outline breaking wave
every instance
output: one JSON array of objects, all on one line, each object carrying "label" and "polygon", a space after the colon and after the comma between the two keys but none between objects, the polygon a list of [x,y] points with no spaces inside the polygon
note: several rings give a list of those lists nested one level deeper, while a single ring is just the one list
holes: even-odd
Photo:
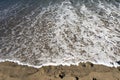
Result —
[{"label": "breaking wave", "polygon": [[27,1],[21,0],[14,0],[17,2],[12,3],[11,0],[5,0],[0,2],[0,60],[3,61],[10,61],[19,63],[24,65],[28,65],[36,67],[39,67],[49,65],[60,65],[60,64],[64,65],[77,64],[80,62],[91,62],[95,64],[102,64],[108,66],[119,66],[118,62],[120,61],[120,1],[118,0],[51,0],[53,1],[45,0],[35,0],[37,1],[31,0]]}]

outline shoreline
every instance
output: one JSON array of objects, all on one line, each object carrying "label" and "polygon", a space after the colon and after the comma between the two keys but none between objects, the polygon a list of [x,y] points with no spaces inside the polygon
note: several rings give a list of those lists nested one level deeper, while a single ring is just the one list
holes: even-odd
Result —
[{"label": "shoreline", "polygon": [[116,63],[118,65],[111,65],[103,63],[97,63],[90,61],[83,62],[71,63],[66,64],[68,63],[61,64],[60,62],[60,64],[52,63],[47,63],[40,66],[37,66],[26,63],[23,63],[17,60],[13,60],[7,59],[4,60],[0,59],[0,63],[4,62],[8,62],[18,64],[20,66],[26,66],[35,68],[39,68],[38,69],[43,67],[46,66],[61,66],[59,65],[66,66],[71,66],[72,65],[77,66],[81,63],[85,63],[83,64],[87,63],[91,63],[95,65],[102,65],[108,67],[116,67],[114,68],[120,67],[120,65]]},{"label": "shoreline", "polygon": [[65,66],[61,65],[57,66],[44,66],[40,68],[35,68],[28,66],[24,65],[20,65],[16,63],[12,62],[11,62],[5,61],[7,62],[0,62],[0,80],[120,80],[120,67],[114,68],[116,67],[108,67],[103,65],[99,65],[93,64],[89,62],[85,63],[79,63],[79,65],[75,65]]}]

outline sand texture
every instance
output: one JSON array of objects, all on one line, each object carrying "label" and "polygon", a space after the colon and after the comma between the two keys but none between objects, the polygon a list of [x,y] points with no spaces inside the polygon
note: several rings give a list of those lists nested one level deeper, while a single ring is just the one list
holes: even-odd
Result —
[{"label": "sand texture", "polygon": [[1,63],[0,64],[0,80],[120,80],[120,67],[116,68],[107,67],[102,65],[95,65],[91,63],[80,63],[79,66],[72,65],[70,66],[50,66],[44,67],[37,69],[31,67],[18,65],[19,64],[8,62],[3,62]]}]

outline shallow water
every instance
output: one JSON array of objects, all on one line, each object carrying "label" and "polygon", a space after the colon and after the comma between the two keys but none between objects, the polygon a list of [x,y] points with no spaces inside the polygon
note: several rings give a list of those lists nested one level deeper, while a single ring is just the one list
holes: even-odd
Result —
[{"label": "shallow water", "polygon": [[118,61],[120,61],[120,1],[118,0],[45,0],[31,0],[27,1],[23,0],[15,0],[13,3],[12,0],[1,0],[0,3],[0,60],[2,61],[9,60],[7,61],[12,61],[23,64],[35,66],[40,67],[44,65],[60,65],[60,64],[64,65],[77,64],[80,62],[91,62],[97,64],[101,64],[109,66],[119,66]]}]

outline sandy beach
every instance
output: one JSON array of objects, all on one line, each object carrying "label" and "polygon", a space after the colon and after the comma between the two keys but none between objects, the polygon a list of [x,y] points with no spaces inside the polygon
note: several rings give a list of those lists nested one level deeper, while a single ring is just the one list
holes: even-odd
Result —
[{"label": "sandy beach", "polygon": [[46,66],[38,69],[26,66],[22,66],[15,63],[9,62],[4,62],[0,63],[0,80],[120,80],[120,67],[116,68],[103,66],[104,65],[95,65],[91,63],[80,63],[79,66],[72,65],[70,66]]},{"label": "sandy beach", "polygon": [[[120,80],[120,0],[0,0],[0,80]],[[80,64],[76,65],[66,66],[72,64]],[[86,62],[88,63],[78,63],[80,62]],[[113,65],[115,67],[109,67]],[[52,66],[57,65],[59,66]]]}]

